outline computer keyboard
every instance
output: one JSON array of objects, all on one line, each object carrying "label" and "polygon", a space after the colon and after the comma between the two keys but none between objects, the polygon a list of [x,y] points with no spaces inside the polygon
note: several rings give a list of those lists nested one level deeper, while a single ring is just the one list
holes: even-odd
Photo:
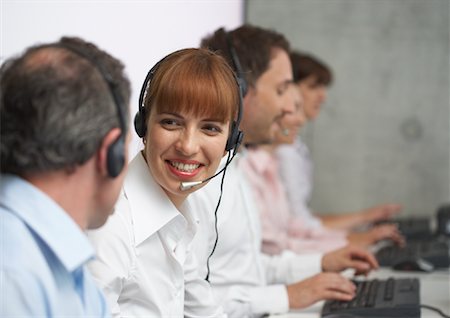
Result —
[{"label": "computer keyboard", "polygon": [[397,263],[405,259],[412,258],[421,258],[431,263],[436,268],[448,268],[450,265],[450,246],[448,240],[441,240],[435,239],[430,241],[413,241],[407,242],[406,246],[402,247],[395,245],[391,245],[383,247],[375,253],[377,260],[381,266],[393,266]]},{"label": "computer keyboard", "polygon": [[322,309],[321,317],[353,317],[376,318],[385,317],[408,318],[420,318],[420,287],[419,280],[415,278],[390,278],[385,280],[380,280],[376,279],[363,281],[354,281],[357,288],[356,295],[352,300],[347,302],[343,301],[330,300],[326,301]]}]

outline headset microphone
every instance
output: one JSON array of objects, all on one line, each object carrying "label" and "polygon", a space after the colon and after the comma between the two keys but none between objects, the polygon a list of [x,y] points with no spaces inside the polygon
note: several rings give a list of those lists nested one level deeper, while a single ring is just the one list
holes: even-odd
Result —
[{"label": "headset microphone", "polygon": [[186,191],[190,189],[195,186],[199,185],[205,182],[210,179],[208,179],[201,181],[183,182],[180,183],[180,190],[182,191]]},{"label": "headset microphone", "polygon": [[230,151],[227,160],[224,167],[222,169],[212,176],[200,181],[180,182],[180,190],[182,191],[186,191],[192,188],[208,181],[222,173],[227,167],[236,154],[236,151],[234,151],[232,156],[230,160]]}]

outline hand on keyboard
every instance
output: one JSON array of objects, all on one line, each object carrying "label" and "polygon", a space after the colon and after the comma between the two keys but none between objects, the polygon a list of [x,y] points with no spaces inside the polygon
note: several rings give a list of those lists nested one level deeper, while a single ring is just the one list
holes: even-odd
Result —
[{"label": "hand on keyboard", "polygon": [[356,286],[351,281],[336,273],[321,273],[294,284],[288,285],[287,288],[289,303],[290,308],[294,309],[305,308],[321,300],[332,299],[342,301],[350,301],[355,295]]},{"label": "hand on keyboard", "polygon": [[343,317],[346,315],[352,315],[355,317],[389,317],[416,318],[420,317],[420,287],[419,282],[416,278],[408,279],[399,279],[390,278],[386,280],[381,280],[355,281],[357,288],[355,297],[350,301],[326,301],[323,307],[321,317]]},{"label": "hand on keyboard", "polygon": [[405,239],[399,230],[397,224],[383,224],[375,226],[368,230],[363,232],[356,232],[348,234],[347,238],[350,243],[366,247],[370,246],[382,240],[388,239],[400,246],[403,246],[405,243]]},{"label": "hand on keyboard", "polygon": [[340,272],[346,269],[352,268],[355,269],[357,276],[362,274],[367,275],[370,271],[379,267],[378,263],[373,254],[358,246],[347,245],[346,247],[330,252],[324,255],[322,259],[322,270],[325,272]]},{"label": "hand on keyboard", "polygon": [[398,204],[391,203],[389,204],[384,204],[372,207],[365,210],[362,213],[365,222],[370,223],[391,219],[392,217],[401,212],[402,206]]}]

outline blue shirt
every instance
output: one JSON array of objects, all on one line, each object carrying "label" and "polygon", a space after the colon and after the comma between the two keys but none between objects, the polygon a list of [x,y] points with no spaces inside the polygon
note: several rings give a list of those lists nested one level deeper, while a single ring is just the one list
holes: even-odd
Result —
[{"label": "blue shirt", "polygon": [[62,208],[47,195],[31,184],[16,176],[2,174],[0,181],[0,245],[1,249],[0,262],[0,317],[97,317],[110,317],[103,295],[95,285],[85,265],[94,255],[93,249],[84,233]]}]

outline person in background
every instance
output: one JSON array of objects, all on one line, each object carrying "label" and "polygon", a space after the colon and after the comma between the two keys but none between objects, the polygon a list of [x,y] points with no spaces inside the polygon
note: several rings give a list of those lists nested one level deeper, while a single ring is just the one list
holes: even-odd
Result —
[{"label": "person in background", "polygon": [[[338,230],[351,231],[356,228],[370,225],[376,222],[388,219],[400,212],[401,206],[397,204],[383,204],[360,211],[349,213],[341,213],[333,215],[325,215],[312,212],[309,205],[312,189],[312,170],[313,166],[307,146],[298,137],[293,145],[283,145],[277,148],[276,154],[279,162],[280,174],[287,193],[290,207],[293,214],[302,218],[306,227],[320,231],[323,227]],[[307,121],[312,121],[318,116],[320,109],[326,98],[327,90],[332,81],[332,74],[330,69],[321,61],[310,55],[298,52],[292,52],[290,56],[293,67],[294,81],[303,98],[304,111]],[[373,228],[365,233],[352,232],[349,237],[350,241],[357,241],[364,245],[370,245],[384,238],[392,238],[398,242],[403,241],[395,227],[390,225]]]},{"label": "person in background", "polygon": [[30,47],[20,56],[6,60],[0,69],[0,109],[1,113],[0,164],[1,175],[0,194],[0,211],[2,243],[0,269],[2,280],[0,287],[0,317],[109,317],[109,310],[102,293],[96,286],[86,267],[87,262],[94,258],[94,251],[83,231],[102,226],[112,211],[120,190],[126,168],[129,137],[127,124],[130,88],[122,63],[94,45],[79,38],[64,37],[56,42]]},{"label": "person in background", "polygon": [[[230,164],[224,163],[227,169],[225,182],[221,183],[219,179],[211,180],[207,186],[192,194],[188,199],[194,208],[198,210],[202,226],[195,239],[194,250],[199,260],[199,264],[207,264],[200,267],[205,279],[209,281],[216,297],[223,305],[226,313],[231,317],[261,316],[267,314],[287,312],[291,308],[304,308],[322,299],[350,300],[354,295],[355,287],[352,283],[337,272],[347,268],[355,268],[357,272],[366,273],[378,266],[372,255],[361,249],[355,248],[342,249],[327,255],[318,254],[305,256],[287,252],[279,256],[269,256],[261,253],[261,227],[258,214],[252,194],[244,174],[239,167],[241,158],[247,153],[244,148]],[[278,127],[279,118],[294,111],[295,106],[291,101],[289,88],[292,84],[292,69],[289,57],[289,44],[285,37],[277,32],[250,25],[244,25],[228,33],[222,27],[202,40],[201,46],[222,54],[235,69],[246,92],[243,105],[242,128],[244,132],[244,143],[247,147],[271,142]],[[220,196],[220,188],[224,189],[220,207],[216,208],[217,200]]]},{"label": "person in background", "polygon": [[371,239],[373,232],[382,228],[387,234],[382,239],[389,238],[401,243],[401,238],[395,226],[389,225],[383,225],[371,230],[356,234],[359,240],[355,240],[352,234],[347,233],[347,231],[330,229],[324,227],[318,228],[308,228],[302,217],[292,214],[284,185],[279,175],[280,163],[277,159],[276,152],[278,147],[287,144],[293,144],[297,138],[300,128],[305,122],[301,94],[294,83],[290,87],[296,108],[295,112],[286,115],[279,120],[280,129],[275,134],[273,143],[259,146],[248,149],[248,153],[241,161],[241,166],[251,186],[260,215],[262,227],[262,251],[270,255],[279,254],[286,250],[302,254],[314,253],[318,251],[326,253],[343,247],[349,243],[356,244],[361,244],[366,247],[365,243]]},{"label": "person in background", "polygon": [[193,48],[176,51],[165,57],[150,70],[142,88],[138,114],[135,119],[136,133],[143,139],[144,149],[136,155],[130,163],[122,191],[115,209],[115,213],[101,229],[89,232],[89,236],[99,255],[98,259],[90,264],[90,269],[107,296],[113,315],[117,317],[212,317],[223,316],[223,310],[214,300],[209,284],[198,273],[198,266],[195,255],[191,252],[193,239],[199,225],[198,218],[186,200],[189,195],[207,183],[201,183],[195,187],[185,188],[183,183],[200,182],[214,175],[222,158],[239,144],[232,136],[232,127],[240,102],[240,96],[237,81],[231,68],[221,56],[207,50]]},{"label": "person in background", "polygon": [[319,251],[325,253],[346,246],[348,242],[343,231],[330,230],[326,231],[319,231],[308,229],[301,218],[291,214],[284,186],[279,174],[279,164],[276,157],[276,151],[279,145],[290,144],[296,139],[300,129],[306,121],[303,109],[303,102],[300,94],[296,87],[293,83],[290,87],[292,100],[296,107],[294,112],[283,116],[279,121],[279,128],[275,133],[273,143],[250,148],[241,162],[241,166],[251,187],[260,216],[262,229],[262,252],[271,255],[281,254],[285,249],[301,254],[315,253]]}]

